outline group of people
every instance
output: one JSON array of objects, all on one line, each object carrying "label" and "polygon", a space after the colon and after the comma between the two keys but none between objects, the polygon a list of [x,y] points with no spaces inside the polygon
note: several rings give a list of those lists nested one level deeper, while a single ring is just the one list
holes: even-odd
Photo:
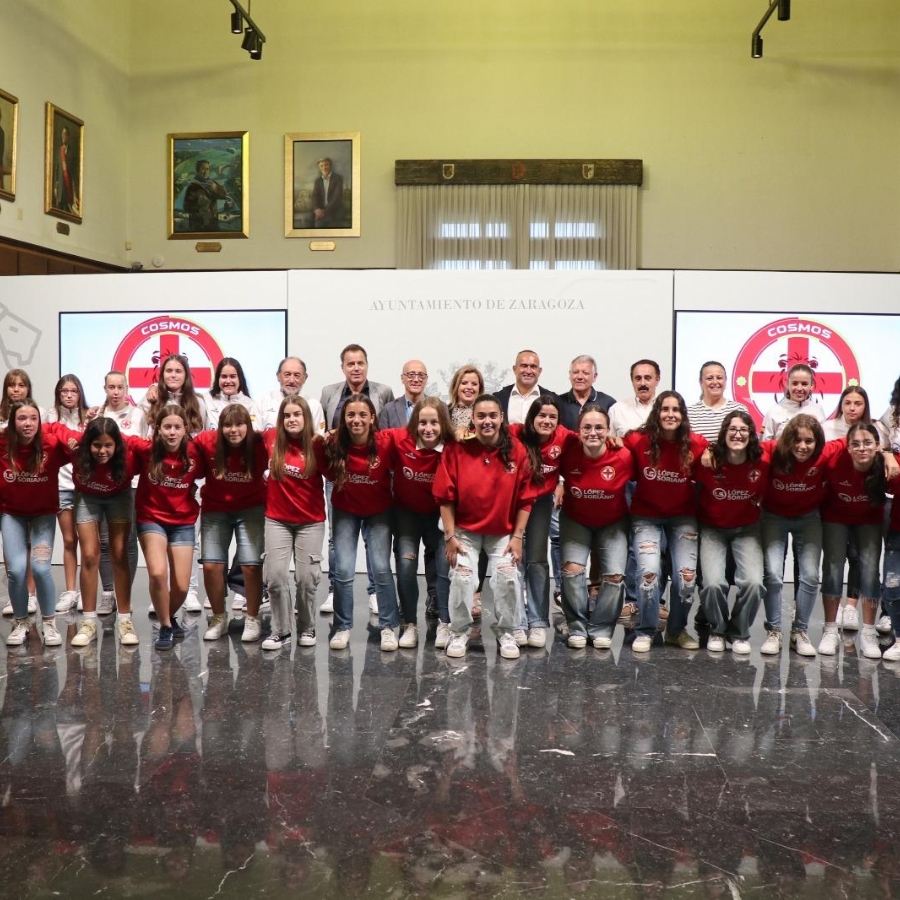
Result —
[{"label": "group of people", "polygon": [[[30,631],[29,614],[40,608],[44,643],[61,644],[55,614],[80,604],[82,619],[71,644],[84,647],[97,639],[98,616],[116,611],[119,640],[126,645],[139,642],[130,614],[139,540],[146,562],[159,651],[170,649],[186,632],[177,617],[189,595],[199,526],[199,559],[211,614],[203,638],[214,641],[228,634],[226,575],[233,541],[246,600],[242,641],[261,639],[260,607],[267,587],[272,626],[261,647],[275,651],[292,641],[292,620],[300,646],[316,645],[316,600],[328,524],[330,648],[347,648],[353,623],[356,560],[360,534],[364,540],[370,588],[383,651],[418,646],[418,560],[424,547],[426,579],[438,619],[435,646],[454,658],[464,657],[488,574],[499,654],[515,660],[522,646],[544,647],[551,627],[551,557],[569,648],[610,648],[617,621],[629,619],[634,653],[647,653],[663,620],[665,642],[690,650],[701,645],[687,628],[692,601],[699,590],[698,628],[706,632],[706,650],[748,654],[751,623],[764,604],[766,636],[760,652],[777,655],[782,647],[782,590],[789,537],[797,566],[790,648],[805,657],[817,654],[807,632],[819,587],[820,563],[825,625],[817,652],[835,654],[839,628],[861,628],[860,651],[869,658],[882,657],[877,628],[900,635],[900,505],[893,511],[887,498],[900,483],[893,451],[900,447],[900,378],[882,420],[873,424],[864,388],[847,386],[832,418],[815,399],[815,372],[802,362],[788,371],[784,397],[767,413],[760,433],[745,407],[725,397],[726,369],[714,360],[700,368],[700,400],[689,407],[677,391],[659,391],[659,364],[644,358],[631,365],[632,396],[619,401],[595,388],[597,362],[583,354],[569,364],[570,390],[557,394],[540,385],[540,357],[528,349],[516,355],[513,384],[489,394],[477,366],[462,366],[451,380],[449,403],[428,395],[425,363],[409,359],[402,370],[403,396],[369,379],[365,348],[353,343],[341,350],[342,381],[325,387],[319,402],[301,395],[308,374],[301,359],[288,356],[277,368],[278,390],[252,400],[240,361],[225,356],[216,367],[212,390],[200,397],[185,357],[172,354],[161,363],[158,380],[135,407],[123,372],[106,374],[103,405],[90,408],[77,375],[60,377],[49,412],[36,406],[26,371],[7,372],[0,400],[0,522],[14,624],[6,644],[23,645]],[[64,541],[66,590],[56,599],[50,565],[57,521]],[[841,608],[845,564],[849,561],[848,602]],[[900,659],[899,641],[883,652],[886,659]],[[81,549],[80,591],[76,589],[77,547]]]}]

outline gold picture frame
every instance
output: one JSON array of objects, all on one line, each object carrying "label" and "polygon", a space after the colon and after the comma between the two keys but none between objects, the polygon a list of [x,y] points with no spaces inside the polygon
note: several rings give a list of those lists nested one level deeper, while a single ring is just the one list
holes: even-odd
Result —
[{"label": "gold picture frame", "polygon": [[11,201],[15,200],[16,190],[16,159],[18,115],[18,98],[0,88],[0,198]]},{"label": "gold picture frame", "polygon": [[84,121],[79,118],[47,101],[45,123],[45,213],[80,225],[83,220]]},{"label": "gold picture frame", "polygon": [[285,236],[303,238],[360,237],[360,132],[323,132],[319,133],[289,133],[284,137],[285,186],[284,197],[285,209]]},{"label": "gold picture frame", "polygon": [[168,239],[228,239],[249,238],[250,197],[249,192],[249,131],[226,131],[197,133],[168,133],[168,218],[167,231]]}]

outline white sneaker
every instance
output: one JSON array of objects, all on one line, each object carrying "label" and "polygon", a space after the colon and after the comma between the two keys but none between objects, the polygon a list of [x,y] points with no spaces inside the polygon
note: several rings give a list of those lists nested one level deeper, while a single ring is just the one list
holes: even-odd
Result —
[{"label": "white sneaker", "polygon": [[587,639],[585,635],[581,634],[570,634],[567,640],[567,647],[574,649],[580,649],[586,647]]},{"label": "white sneaker", "polygon": [[11,600],[8,600],[2,610],[2,616],[13,616],[13,608]]},{"label": "white sneaker", "polygon": [[228,634],[228,620],[226,612],[221,614],[215,615],[209,618],[208,626],[204,634],[204,640],[216,640]]},{"label": "white sneaker", "polygon": [[519,646],[512,633],[506,632],[501,634],[498,643],[500,656],[505,659],[517,659],[520,655]]},{"label": "white sneaker", "polygon": [[769,630],[765,640],[760,648],[761,655],[779,655],[782,645],[782,638],[780,630]]},{"label": "white sneaker", "polygon": [[96,619],[85,619],[82,623],[78,631],[71,641],[71,646],[76,647],[83,647],[87,646],[96,640],[97,634],[97,623]]},{"label": "white sneaker", "polygon": [[206,597],[203,602],[203,608],[206,610],[212,610],[211,603],[208,597]]},{"label": "white sneaker", "polygon": [[863,656],[868,659],[882,659],[882,654],[881,649],[879,645],[877,635],[874,630],[869,631],[864,629],[860,635],[860,646]]},{"label": "white sneaker", "polygon": [[78,591],[62,591],[55,608],[56,612],[61,613],[66,613],[71,611],[76,606],[78,598]]},{"label": "white sneaker", "polygon": [[259,619],[248,615],[244,620],[244,625],[241,640],[243,642],[250,643],[258,640],[261,635],[261,625]]},{"label": "white sneaker", "polygon": [[264,599],[261,603],[259,609],[259,614],[267,613],[271,613],[271,607],[270,600]]},{"label": "white sneaker", "polygon": [[232,611],[241,611],[246,609],[246,598],[242,595],[236,592],[235,592],[233,596],[232,607],[231,605]]},{"label": "white sneaker", "polygon": [[[79,613],[83,611],[83,600],[81,592],[77,591],[76,609]],[[35,600],[36,603],[36,597]]]},{"label": "white sneaker", "polygon": [[895,641],[882,655],[882,659],[886,661],[896,661],[900,660],[900,641]]},{"label": "white sneaker", "polygon": [[752,649],[749,640],[737,639],[731,642],[731,649],[734,654],[739,655],[749,655]]},{"label": "white sneaker", "polygon": [[379,611],[378,608],[377,597],[373,594],[368,597],[369,612],[373,615],[377,615]]},{"label": "white sneaker", "polygon": [[62,643],[62,638],[54,622],[50,621],[43,621],[43,641],[45,646],[60,646]]},{"label": "white sneaker", "polygon": [[802,656],[809,657],[816,657],[816,651],[809,639],[807,633],[803,631],[792,631],[790,638],[790,648]]},{"label": "white sneaker", "polygon": [[632,646],[632,651],[636,653],[645,653],[650,651],[652,644],[652,640],[650,636],[645,634],[638,634],[634,639]]},{"label": "white sneaker", "polygon": [[183,606],[184,612],[195,613],[200,613],[203,609],[196,591],[190,590],[187,594]]},{"label": "white sneaker", "polygon": [[114,591],[102,591],[100,599],[97,605],[96,611],[98,616],[103,615],[109,615],[116,612],[116,599]]},{"label": "white sneaker", "polygon": [[544,648],[546,645],[546,629],[542,627],[529,628],[527,635],[527,646],[534,648]]},{"label": "white sneaker", "polygon": [[[28,613],[33,614],[37,612],[38,606],[38,601],[36,595],[30,594],[28,597]],[[77,593],[77,609],[81,612],[81,597],[80,593]]]},{"label": "white sneaker", "polygon": [[330,614],[334,612],[334,596],[333,592],[329,592],[325,600],[322,604],[319,609],[320,614]]},{"label": "white sneaker", "polygon": [[520,629],[514,629],[511,634],[517,646],[520,647],[528,645],[528,635],[524,629],[518,628]]},{"label": "white sneaker", "polygon": [[139,638],[134,628],[133,621],[130,619],[119,619],[117,625],[120,643],[123,646],[135,646],[139,644]]},{"label": "white sneaker", "polygon": [[859,630],[859,618],[857,608],[847,605],[843,608],[842,627],[845,630]]},{"label": "white sneaker", "polygon": [[892,633],[892,624],[890,616],[886,615],[881,616],[876,625],[876,630],[879,634],[886,635]]},{"label": "white sneaker", "polygon": [[446,656],[453,658],[460,658],[465,657],[467,648],[468,636],[466,633],[455,633],[451,632],[449,641],[446,647]]},{"label": "white sneaker", "polygon": [[595,649],[610,649],[612,642],[612,636],[608,635],[604,635],[593,638],[592,644]]},{"label": "white sneaker", "polygon": [[401,627],[401,634],[399,640],[399,647],[406,649],[417,647],[418,641],[418,631],[416,626],[412,624],[406,624]]},{"label": "white sneaker", "polygon": [[398,639],[392,627],[386,627],[381,630],[381,643],[380,641],[381,650],[385,652],[392,652],[397,650],[399,646]]},{"label": "white sneaker", "polygon": [[720,635],[710,635],[707,640],[706,649],[712,652],[725,652],[725,639]]},{"label": "white sneaker", "polygon": [[28,632],[29,628],[27,619],[21,619],[16,621],[12,631],[11,631],[6,640],[7,646],[19,646],[25,643],[28,636]]},{"label": "white sneaker", "polygon": [[315,629],[310,628],[302,631],[298,637],[298,645],[302,647],[316,647],[316,634]]},{"label": "white sneaker", "polygon": [[826,630],[822,636],[818,648],[818,653],[822,655],[831,656],[835,655],[840,642],[840,639],[837,630],[830,631]]},{"label": "white sneaker", "polygon": [[341,650],[345,649],[349,646],[350,636],[350,631],[345,629],[335,632],[329,643],[330,649],[335,650]]},{"label": "white sneaker", "polygon": [[435,639],[435,649],[446,649],[451,639],[452,634],[449,623],[439,622],[437,627]]},{"label": "white sneaker", "polygon": [[834,624],[840,629],[843,623],[843,619],[844,607],[839,606],[836,613],[835,623]]}]

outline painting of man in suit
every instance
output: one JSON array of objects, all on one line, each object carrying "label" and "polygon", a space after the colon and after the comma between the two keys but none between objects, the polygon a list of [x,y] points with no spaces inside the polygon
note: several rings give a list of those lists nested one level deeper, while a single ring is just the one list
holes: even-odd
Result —
[{"label": "painting of man in suit", "polygon": [[359,188],[358,139],[353,135],[328,140],[310,139],[317,135],[286,135],[286,186],[286,222],[286,235],[304,237],[359,236]]}]

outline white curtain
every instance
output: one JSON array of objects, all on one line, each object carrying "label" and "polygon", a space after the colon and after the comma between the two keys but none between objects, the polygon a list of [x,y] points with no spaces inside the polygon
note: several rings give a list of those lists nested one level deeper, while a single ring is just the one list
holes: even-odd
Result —
[{"label": "white curtain", "polygon": [[397,268],[522,268],[633,269],[637,267],[637,186],[575,185],[398,186]]}]

